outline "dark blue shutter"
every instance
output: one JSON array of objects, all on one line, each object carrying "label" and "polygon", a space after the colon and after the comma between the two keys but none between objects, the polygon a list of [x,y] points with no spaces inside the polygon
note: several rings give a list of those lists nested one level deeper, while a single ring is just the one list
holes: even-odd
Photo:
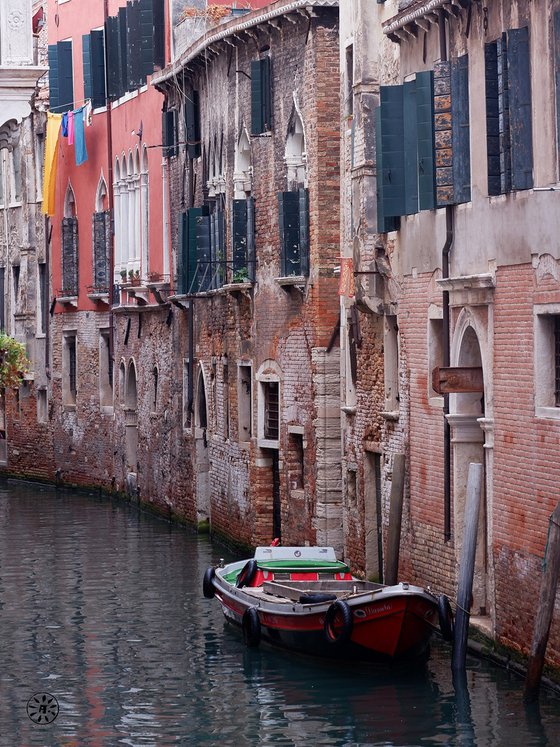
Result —
[{"label": "dark blue shutter", "polygon": [[115,17],[108,17],[105,23],[106,64],[108,97],[112,100],[118,98],[120,94],[119,87],[120,76],[119,71],[120,60],[119,55],[119,32],[118,19]]},{"label": "dark blue shutter", "polygon": [[380,134],[382,153],[382,169],[381,173],[382,187],[383,216],[402,216],[406,212],[405,201],[404,155],[403,86],[380,86],[380,99],[381,103],[380,112]]},{"label": "dark blue shutter", "polygon": [[417,141],[418,197],[420,210],[436,208],[435,161],[434,103],[434,94],[433,71],[416,73],[416,113],[418,137]]},{"label": "dark blue shutter", "polygon": [[144,80],[146,76],[152,74],[154,70],[154,29],[153,6],[152,0],[140,0],[140,17],[141,61],[141,75]]},{"label": "dark blue shutter", "polygon": [[126,16],[127,10],[126,6],[119,8],[118,13],[119,39],[119,73],[120,77],[119,88],[119,97],[123,95],[128,89],[128,61],[127,38],[127,20]]},{"label": "dark blue shutter", "polygon": [[177,254],[177,294],[186,294],[188,290],[188,212],[181,212],[178,216],[178,231]]},{"label": "dark blue shutter", "polygon": [[501,37],[497,42],[498,99],[499,132],[500,144],[500,193],[508,193],[511,189],[511,151],[510,118],[508,60],[507,37],[506,32],[503,32]]},{"label": "dark blue shutter", "polygon": [[403,84],[403,110],[402,114],[404,134],[403,144],[404,150],[404,163],[405,209],[404,214],[412,214],[418,212],[418,166],[417,145],[418,141],[416,103],[416,81],[408,81]]},{"label": "dark blue shutter", "polygon": [[141,47],[140,24],[140,7],[138,2],[132,2],[128,1],[126,7],[127,47],[127,85],[129,90],[134,90],[142,86],[143,80],[141,73]]},{"label": "dark blue shutter", "polygon": [[301,275],[300,235],[299,222],[299,192],[294,191],[278,193],[279,213],[279,225],[281,252],[281,272],[284,277]]},{"label": "dark blue shutter", "polygon": [[58,111],[68,111],[74,108],[73,76],[72,59],[72,41],[57,42],[58,64],[59,92],[59,98]]},{"label": "dark blue shutter", "polygon": [[485,71],[486,93],[486,125],[487,147],[488,191],[488,195],[499,195],[501,190],[500,165],[500,128],[498,87],[497,42],[492,42],[485,45]]},{"label": "dark blue shutter", "polygon": [[93,108],[98,108],[106,105],[106,84],[105,61],[104,36],[103,31],[99,30],[93,30],[90,35],[90,52],[91,66],[92,88],[92,104]]},{"label": "dark blue shutter", "polygon": [[469,88],[468,63],[468,55],[464,55],[453,61],[451,71],[452,111],[453,172],[454,199],[455,203],[468,203],[471,199],[470,141]]},{"label": "dark blue shutter", "polygon": [[207,268],[201,268],[203,272],[206,272],[211,288],[216,289],[222,287],[225,281],[226,256],[225,245],[225,216],[223,210],[215,209],[210,218],[211,239],[210,248],[210,264]]},{"label": "dark blue shutter", "polygon": [[60,103],[59,92],[58,50],[57,44],[48,45],[49,84],[49,102],[50,108],[53,112],[57,111]]},{"label": "dark blue shutter", "polygon": [[232,256],[233,282],[240,282],[246,270],[248,269],[248,205],[246,199],[235,199],[232,204]]},{"label": "dark blue shutter", "polygon": [[255,234],[255,205],[254,198],[251,196],[247,198],[247,253],[248,275],[250,282],[256,282],[256,257]]},{"label": "dark blue shutter", "polygon": [[529,45],[529,31],[527,27],[513,29],[508,32],[509,109],[510,115],[512,185],[513,190],[531,189],[533,185],[533,158],[532,135],[531,94],[530,54]]},{"label": "dark blue shutter", "polygon": [[185,110],[185,122],[187,146],[187,153],[190,158],[196,158],[201,155],[200,130],[199,92],[195,90],[186,95]]},{"label": "dark blue shutter", "polygon": [[554,13],[554,55],[555,77],[556,111],[556,130],[557,152],[557,157],[560,156],[560,9]]},{"label": "dark blue shutter", "polygon": [[165,65],[165,11],[164,0],[153,0],[152,8],[153,12],[153,24],[154,28],[153,47],[153,63],[155,69],[162,69]]},{"label": "dark blue shutter", "polygon": [[306,276],[309,274],[309,190],[302,188],[298,190],[299,198],[299,244],[300,266],[300,274]]},{"label": "dark blue shutter", "polygon": [[260,60],[251,62],[251,134],[255,135],[260,134],[264,131],[263,106],[262,97],[262,73]]},{"label": "dark blue shutter", "polygon": [[84,99],[92,99],[93,97],[91,62],[91,43],[90,35],[88,34],[82,36],[82,48],[83,68],[84,90]]},{"label": "dark blue shutter", "polygon": [[177,155],[176,124],[176,114],[175,110],[162,111],[162,133],[163,157],[168,158]]}]

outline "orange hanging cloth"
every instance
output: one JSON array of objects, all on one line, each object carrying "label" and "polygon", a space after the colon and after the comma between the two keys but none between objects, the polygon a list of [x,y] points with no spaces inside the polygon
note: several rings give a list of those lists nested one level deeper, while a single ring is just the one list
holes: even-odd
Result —
[{"label": "orange hanging cloth", "polygon": [[48,112],[47,117],[47,124],[43,180],[43,195],[42,212],[46,215],[50,216],[54,215],[55,211],[56,177],[58,157],[59,133],[61,125],[62,115]]}]

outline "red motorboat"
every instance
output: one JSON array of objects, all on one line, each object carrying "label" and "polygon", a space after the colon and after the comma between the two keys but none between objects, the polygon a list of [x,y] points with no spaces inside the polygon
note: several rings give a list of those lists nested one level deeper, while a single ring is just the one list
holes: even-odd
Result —
[{"label": "red motorboat", "polygon": [[337,560],[333,547],[276,547],[258,547],[253,558],[216,568],[207,568],[202,587],[206,598],[219,598],[226,619],[241,627],[246,645],[257,646],[261,640],[293,650],[323,657],[357,660],[374,660],[385,661],[419,657],[426,653],[433,630],[439,628],[444,638],[451,639],[452,615],[448,599],[444,595],[436,596],[430,591],[404,582],[391,586],[361,580],[352,576],[347,565]]}]

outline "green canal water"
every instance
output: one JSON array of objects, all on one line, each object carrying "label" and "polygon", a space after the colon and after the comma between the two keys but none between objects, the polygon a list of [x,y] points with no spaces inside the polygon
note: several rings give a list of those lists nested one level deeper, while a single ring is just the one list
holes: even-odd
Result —
[{"label": "green canal water", "polygon": [[[205,568],[227,554],[205,538],[108,499],[45,490],[27,485],[0,485],[0,747],[94,747],[192,745],[291,745],[311,747],[315,745],[507,745],[560,745],[560,698],[544,691],[538,707],[526,710],[522,698],[522,681],[514,674],[469,657],[465,687],[454,686],[450,670],[450,648],[435,640],[429,662],[419,669],[394,671],[340,666],[269,649],[246,650],[237,631],[226,625],[217,601],[203,599],[200,582]],[[31,697],[44,692],[57,699],[59,715],[51,722],[38,724]]]}]

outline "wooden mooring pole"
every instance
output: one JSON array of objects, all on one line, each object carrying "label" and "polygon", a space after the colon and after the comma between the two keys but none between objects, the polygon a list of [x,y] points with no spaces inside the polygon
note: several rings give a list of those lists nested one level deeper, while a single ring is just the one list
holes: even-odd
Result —
[{"label": "wooden mooring pole", "polygon": [[476,548],[480,501],[482,492],[483,470],[482,464],[476,463],[470,463],[468,473],[463,536],[463,544],[460,563],[456,613],[452,659],[452,670],[465,670],[467,643]]},{"label": "wooden mooring pole", "polygon": [[398,571],[400,543],[404,489],[405,467],[405,455],[400,453],[396,453],[393,458],[392,480],[390,498],[390,509],[385,568],[384,583],[388,585],[395,585],[398,581]]},{"label": "wooden mooring pole", "polygon": [[559,502],[550,517],[547,543],[543,563],[543,573],[541,583],[539,606],[537,612],[524,692],[524,699],[529,702],[537,699],[544,665],[544,661],[553,614],[557,587],[560,571],[560,504]]}]

